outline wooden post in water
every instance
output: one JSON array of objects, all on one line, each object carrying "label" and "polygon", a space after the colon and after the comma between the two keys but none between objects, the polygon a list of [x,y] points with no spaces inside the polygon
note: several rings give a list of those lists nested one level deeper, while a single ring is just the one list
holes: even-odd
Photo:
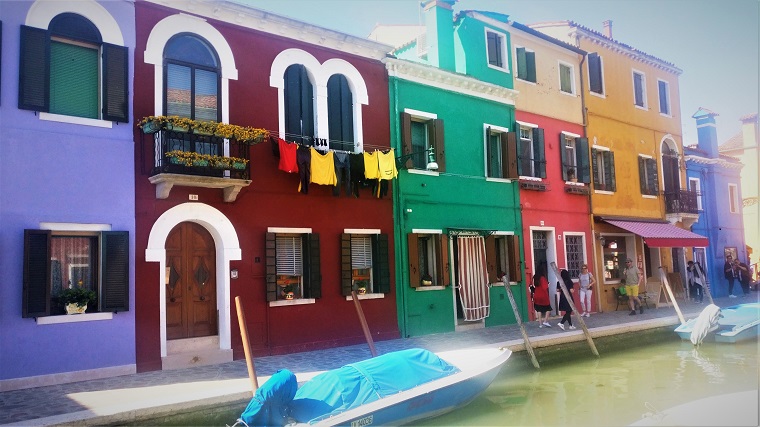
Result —
[{"label": "wooden post in water", "polygon": [[356,291],[357,290],[352,290],[352,297],[364,334],[370,350],[372,357],[377,357],[377,352],[375,348],[374,343],[361,307]]},{"label": "wooden post in water", "polygon": [[550,264],[556,275],[559,279],[558,282],[563,293],[571,308],[576,321],[580,324],[592,352],[595,356],[599,357],[598,351],[583,319],[576,309],[572,296],[566,287],[555,262],[551,262]]},{"label": "wooden post in water", "polygon": [[236,308],[241,336],[243,344],[249,378],[251,382],[252,389],[252,393],[255,393],[258,388],[258,383],[254,365],[251,354],[249,338],[247,330],[247,325],[245,319],[245,315],[242,307],[242,303],[239,296],[235,296],[235,300]]},{"label": "wooden post in water", "polygon": [[508,281],[504,281],[504,286],[506,291],[515,316],[525,343],[525,347],[529,354],[533,365],[536,369],[540,369],[540,367],[531,344],[526,330],[521,318],[519,311]]},{"label": "wooden post in water", "polygon": [[681,323],[682,324],[686,323],[685,319],[675,298],[674,295],[662,266],[660,266],[660,275],[661,281],[665,288],[667,293],[672,301],[674,307]]}]

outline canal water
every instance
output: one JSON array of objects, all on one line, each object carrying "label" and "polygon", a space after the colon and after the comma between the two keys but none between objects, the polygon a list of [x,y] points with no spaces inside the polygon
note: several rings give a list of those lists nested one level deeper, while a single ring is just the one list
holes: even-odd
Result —
[{"label": "canal water", "polygon": [[[525,352],[515,353],[503,368],[498,377],[486,391],[466,407],[439,417],[418,422],[416,426],[626,426],[637,422],[646,425],[758,425],[757,391],[760,386],[759,348],[757,340],[734,344],[705,343],[696,350],[690,342],[682,342],[670,328],[619,335],[594,340],[601,357],[594,357],[585,341],[536,349],[536,354],[542,369],[534,370]],[[179,415],[150,421],[150,425],[232,426],[246,404],[242,404],[204,410],[200,413]],[[699,402],[685,411],[694,415],[676,422],[668,412],[676,406]],[[745,393],[739,398],[729,394],[753,391],[749,403]],[[728,396],[721,401],[714,400],[721,396]]]}]

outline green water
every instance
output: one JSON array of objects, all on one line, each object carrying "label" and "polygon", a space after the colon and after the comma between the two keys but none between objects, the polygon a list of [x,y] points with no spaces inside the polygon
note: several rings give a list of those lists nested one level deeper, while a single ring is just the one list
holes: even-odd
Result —
[{"label": "green water", "polygon": [[[534,370],[525,351],[514,354],[488,389],[469,405],[451,413],[416,423],[421,426],[624,426],[641,419],[645,413],[653,414],[684,403],[707,397],[759,388],[758,341],[735,344],[704,343],[697,351],[689,342],[681,342],[670,328],[660,330],[619,335],[594,340],[601,357],[594,357],[585,341],[535,350],[541,369]],[[142,422],[137,425],[216,426],[232,425],[245,407],[246,402]],[[727,412],[725,425],[731,425],[732,414]],[[745,409],[757,412],[757,406]]]}]

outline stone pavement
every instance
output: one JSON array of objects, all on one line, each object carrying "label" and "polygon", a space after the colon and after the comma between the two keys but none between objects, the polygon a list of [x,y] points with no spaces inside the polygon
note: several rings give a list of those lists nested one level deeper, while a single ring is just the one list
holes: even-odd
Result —
[{"label": "stone pavement", "polygon": [[[159,416],[198,407],[244,401],[252,396],[245,360],[237,360],[229,363],[178,370],[148,372],[96,380],[10,391],[0,393],[0,425],[40,426],[45,425],[91,425],[136,423],[147,417]],[[520,329],[516,324],[496,327],[375,342],[378,354],[415,347],[438,351],[493,345],[506,346],[515,351],[525,351]],[[299,382],[305,381],[322,371],[336,368],[371,356],[367,344],[357,345],[299,353],[255,358],[254,362],[259,384],[263,384],[277,369],[286,368],[297,374]],[[646,310],[643,315],[629,316],[627,309],[614,312],[597,313],[583,319],[593,337],[599,337],[675,325],[679,322],[674,307],[663,306]],[[557,327],[558,318],[552,319],[552,328],[539,328],[536,322],[526,323],[526,329],[534,348],[585,340],[582,329],[574,317],[574,323],[579,329],[564,331]],[[679,300],[679,306],[687,319],[696,317],[705,306]],[[715,301],[718,306],[725,307],[758,299],[759,293],[752,292],[751,298],[720,298]]]}]

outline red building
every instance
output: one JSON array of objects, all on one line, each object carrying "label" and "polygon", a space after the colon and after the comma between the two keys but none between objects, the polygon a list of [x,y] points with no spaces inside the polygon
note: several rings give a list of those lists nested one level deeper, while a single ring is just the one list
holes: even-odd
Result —
[{"label": "red building", "polygon": [[[189,129],[164,127],[149,135],[135,129],[136,259],[136,331],[138,371],[155,370],[227,361],[244,357],[234,298],[241,298],[254,356],[363,343],[362,328],[350,294],[352,288],[365,287],[361,305],[372,335],[379,340],[398,337],[394,275],[392,200],[382,181],[345,181],[336,196],[334,186],[309,183],[307,193],[299,192],[300,174],[280,170],[280,159],[311,166],[313,177],[329,176],[322,162],[363,159],[363,153],[389,150],[389,110],[387,73],[381,60],[391,47],[228,2],[170,2],[171,7],[143,1],[135,3],[137,34],[134,67],[134,122],[148,116],[179,116],[194,120]],[[203,135],[191,130],[208,121],[248,127],[249,134],[268,129],[270,136],[254,146],[241,143],[244,137]],[[227,160],[227,170],[211,167]],[[278,142],[278,137],[298,145]]]}]

